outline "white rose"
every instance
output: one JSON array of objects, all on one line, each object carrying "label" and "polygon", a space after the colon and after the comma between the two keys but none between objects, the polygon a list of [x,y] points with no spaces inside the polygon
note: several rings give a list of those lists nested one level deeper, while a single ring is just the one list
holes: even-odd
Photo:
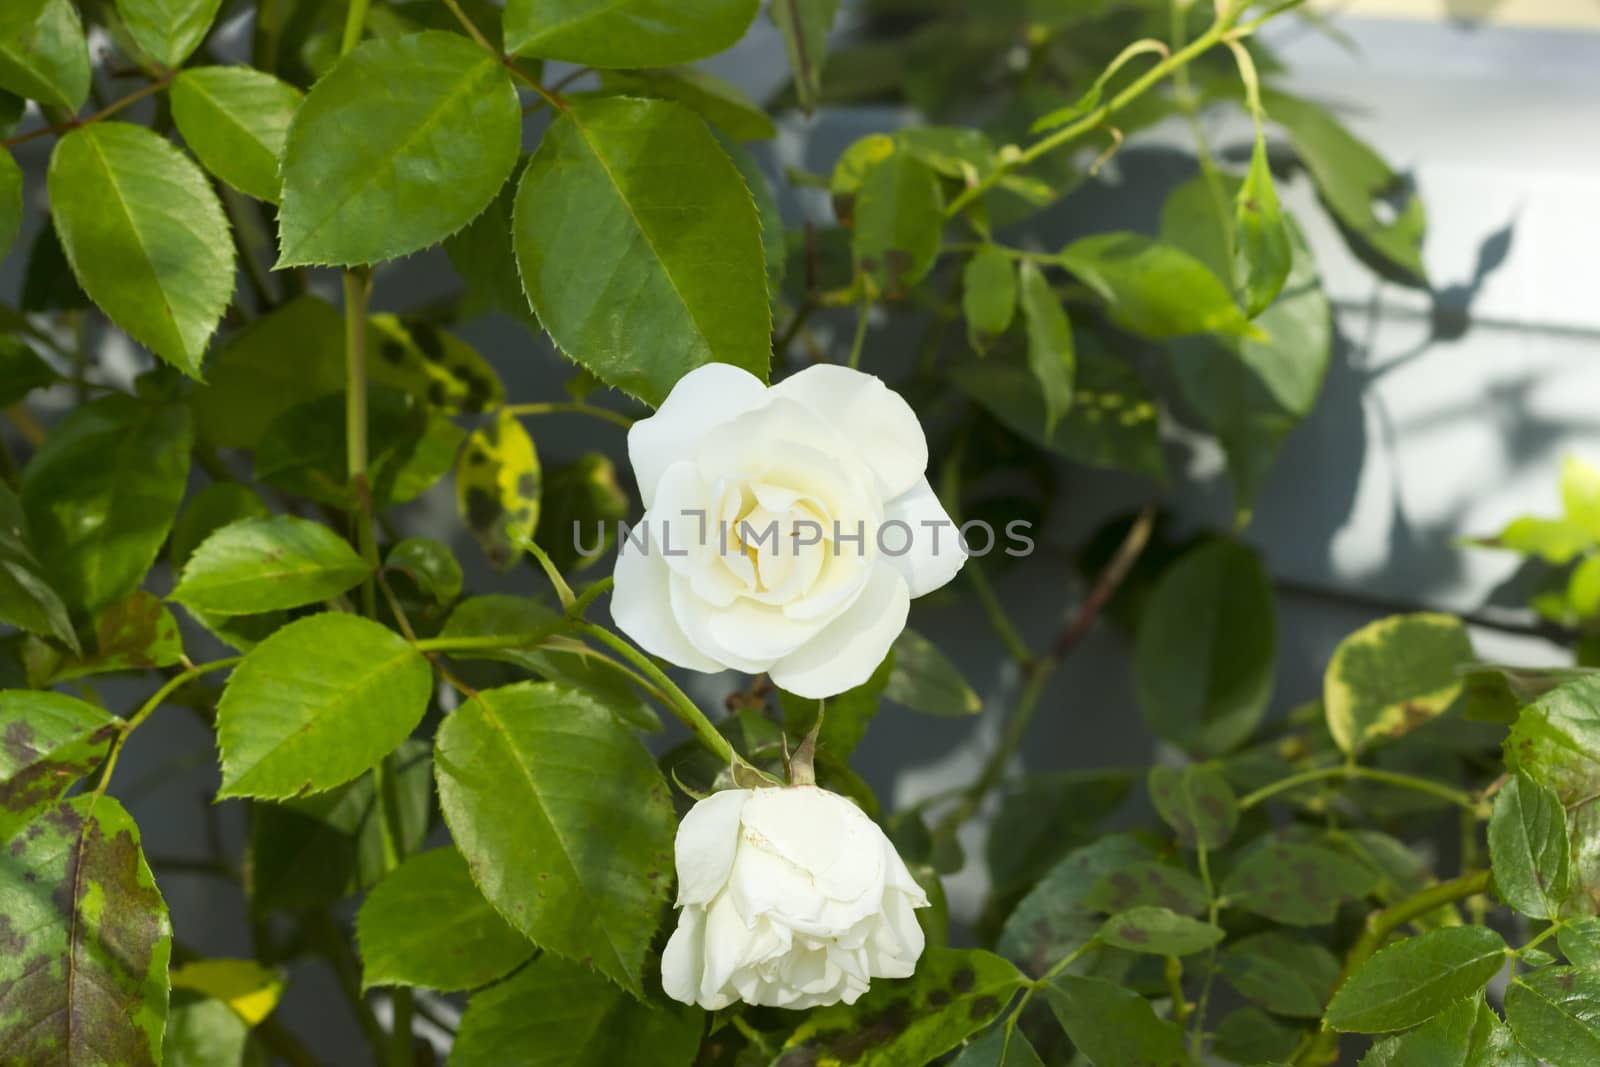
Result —
[{"label": "white rose", "polygon": [[655,414],[632,426],[628,451],[647,511],[631,542],[620,543],[611,608],[616,626],[650,652],[679,666],[709,672],[731,668],[754,674],[765,672],[783,689],[813,699],[837,694],[867,681],[905,625],[910,601],[949,582],[966,558],[956,529],[925,478],[929,450],[920,423],[909,405],[874,376],[836,365],[815,365],[770,388],[732,365],[710,363],[683,376]]},{"label": "white rose", "polygon": [[670,997],[715,1011],[739,1000],[752,1004],[801,1009],[855,1000],[869,989],[870,979],[910,977],[924,947],[924,936],[913,912],[929,902],[882,830],[849,800],[815,786],[720,791],[695,805],[680,825],[675,849],[682,917],[662,956],[663,987]]}]

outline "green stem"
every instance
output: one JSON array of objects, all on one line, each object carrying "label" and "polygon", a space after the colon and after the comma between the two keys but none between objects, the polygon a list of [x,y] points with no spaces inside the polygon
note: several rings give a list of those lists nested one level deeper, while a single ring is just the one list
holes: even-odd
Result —
[{"label": "green stem", "polygon": [[[368,479],[368,406],[366,368],[367,317],[370,292],[369,279],[362,270],[347,270],[343,277],[345,304],[345,345],[347,380],[346,409],[347,478],[350,492],[354,494],[356,536],[361,555],[375,574],[379,561],[373,531],[371,494]],[[369,574],[362,584],[363,613],[369,617],[376,615],[376,592],[373,575]]]},{"label": "green stem", "polygon": [[612,423],[624,429],[630,429],[634,423],[633,419],[620,413],[581,402],[567,403],[550,402],[509,405],[502,409],[505,413],[519,417],[561,413],[586,415]]},{"label": "green stem", "polygon": [[855,331],[848,359],[848,366],[853,369],[859,368],[862,351],[872,304],[870,299],[863,298],[860,305]]},{"label": "green stem", "polygon": [[1003,608],[980,563],[975,560],[963,569],[993,629],[1013,659],[1019,664],[1025,666],[1033,662],[1033,653]]},{"label": "green stem", "polygon": [[364,32],[369,0],[350,0],[346,14],[346,19],[341,40],[340,56],[346,55],[358,45]]},{"label": "green stem", "polygon": [[1476,813],[1481,807],[1480,803],[1468,793],[1416,776],[1346,763],[1301,772],[1245,795],[1238,803],[1241,810],[1249,809],[1277,795],[1311,783],[1333,779],[1357,779],[1373,781],[1434,796]]},{"label": "green stem", "polygon": [[196,666],[192,666],[170,679],[152,695],[121,727],[111,747],[100,778],[93,795],[97,798],[105,794],[127,738],[163,703],[176,691],[195,679],[205,674],[230,668],[238,664],[243,657],[231,657]]}]

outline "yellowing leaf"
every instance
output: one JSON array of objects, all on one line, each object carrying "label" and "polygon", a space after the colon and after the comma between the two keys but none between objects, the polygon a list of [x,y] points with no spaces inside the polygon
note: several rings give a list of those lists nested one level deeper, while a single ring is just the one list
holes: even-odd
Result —
[{"label": "yellowing leaf", "polygon": [[1463,682],[1456,668],[1474,658],[1471,642],[1461,621],[1451,615],[1418,613],[1378,620],[1344,639],[1335,651],[1324,677],[1324,701],[1329,729],[1342,751],[1355,754],[1376,740],[1401,736],[1441,714],[1460,694]]},{"label": "yellowing leaf", "polygon": [[456,473],[458,511],[494,565],[505,570],[519,557],[522,544],[532,538],[539,519],[542,484],[542,473],[533,441],[515,417],[503,411],[493,424],[473,432],[461,454]]},{"label": "yellowing leaf", "polygon": [[190,990],[223,1002],[248,1024],[254,1027],[269,1016],[277,1005],[285,984],[282,974],[247,959],[213,959],[190,962],[171,971],[172,988]]}]

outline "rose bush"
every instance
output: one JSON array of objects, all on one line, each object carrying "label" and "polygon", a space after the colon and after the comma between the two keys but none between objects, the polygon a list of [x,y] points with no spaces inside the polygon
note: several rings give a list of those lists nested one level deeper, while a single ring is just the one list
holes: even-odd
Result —
[{"label": "rose bush", "polygon": [[611,609],[616,625],[652,653],[692,670],[766,672],[780,688],[811,698],[830,697],[865,682],[905,627],[910,601],[950,582],[966,558],[956,529],[927,481],[928,445],[915,412],[877,377],[833,364],[810,367],[769,388],[745,370],[713,362],[683,376],[655,414],[634,424],[628,435],[629,457],[645,508],[640,542],[620,542]]}]

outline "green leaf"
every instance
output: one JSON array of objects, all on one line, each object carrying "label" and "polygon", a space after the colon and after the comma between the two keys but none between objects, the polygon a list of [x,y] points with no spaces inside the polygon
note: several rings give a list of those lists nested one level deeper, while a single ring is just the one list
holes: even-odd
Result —
[{"label": "green leaf", "polygon": [[1028,340],[1028,361],[1045,405],[1045,433],[1049,435],[1072,404],[1076,361],[1071,326],[1054,293],[1052,286],[1035,263],[1025,260],[1018,268],[1020,299]]},{"label": "green leaf", "polygon": [[1219,1056],[1238,1064],[1276,1065],[1287,1064],[1303,1038],[1303,1031],[1285,1024],[1257,1008],[1247,1007],[1230,1012],[1216,1025],[1213,1050]]},{"label": "green leaf", "polygon": [[138,342],[189,376],[199,378],[202,359],[234,292],[235,249],[222,207],[205,174],[185,155],[151,130],[121,122],[99,122],[71,131],[56,144],[48,171],[48,191],[57,233],[74,274],[82,288],[112,320]]},{"label": "green leaf", "polygon": [[32,547],[28,525],[21,503],[8,486],[0,481],[0,622],[41,636],[54,637],[76,652],[80,647],[67,610],[60,597],[47,582]]},{"label": "green leaf", "polygon": [[550,533],[542,545],[560,571],[569,574],[582,571],[596,564],[616,542],[618,521],[628,518],[631,501],[619,483],[615,463],[600,452],[587,452],[572,462],[551,467],[546,474],[541,511],[541,526]]},{"label": "green leaf", "polygon": [[1139,906],[1113,916],[1104,923],[1096,935],[1102,943],[1137,953],[1171,956],[1185,956],[1204,951],[1222,940],[1224,932],[1215,925],[1184,916],[1160,906]]},{"label": "green leaf", "polygon": [[967,321],[969,337],[974,348],[982,352],[991,340],[1005,333],[1014,319],[1018,298],[1017,273],[1010,258],[997,246],[985,244],[969,259],[963,271],[963,313]]},{"label": "green leaf", "polygon": [[1230,943],[1221,960],[1222,975],[1241,995],[1277,1015],[1310,1019],[1320,1018],[1339,975],[1340,961],[1322,945],[1286,931],[1272,930],[1242,938]]},{"label": "green leaf", "polygon": [[180,71],[171,91],[172,116],[187,145],[209,171],[240,192],[270,203],[279,202],[282,184],[279,169],[291,123],[304,98],[300,90],[270,75],[245,67],[203,67]]},{"label": "green leaf", "polygon": [[493,566],[504,571],[521,559],[525,543],[531,540],[539,521],[542,487],[542,470],[532,438],[515,416],[502,410],[494,422],[471,433],[457,463],[455,476],[457,511]]},{"label": "green leaf", "polygon": [[1552,968],[1520,976],[1512,982],[1505,999],[1507,1020],[1518,1041],[1532,1054],[1552,1067],[1588,1067],[1600,1059],[1600,973],[1571,968]]},{"label": "green leaf", "polygon": [[1134,992],[1102,979],[1075,975],[1059,975],[1043,986],[1052,1010],[1078,1050],[1096,1064],[1138,1064],[1153,1067],[1189,1067],[1192,1062],[1185,1051],[1182,1031],[1174,1024],[1157,1016],[1148,1002]]},{"label": "green leaf", "polygon": [[120,720],[99,708],[62,694],[24,690],[0,691],[0,825],[11,830],[55,805],[73,784],[99,766],[122,726]]},{"label": "green leaf", "polygon": [[506,49],[513,54],[563,61],[598,68],[635,68],[664,66],[689,62],[718,53],[739,41],[759,10],[758,0],[699,0],[693,5],[674,4],[669,0],[616,0],[598,4],[590,0],[507,0],[503,25]]},{"label": "green leaf", "polygon": [[445,606],[453,602],[460,596],[463,586],[463,573],[459,563],[447,545],[430,538],[414,537],[402,540],[390,549],[384,563],[385,570],[393,570],[407,575],[423,595],[432,597],[438,605]]},{"label": "green leaf", "polygon": [[1597,537],[1583,526],[1567,518],[1551,519],[1523,516],[1510,521],[1498,536],[1487,543],[1488,547],[1496,547],[1539,557],[1553,564],[1565,565],[1592,546]]},{"label": "green leaf", "polygon": [[755,203],[759,220],[766,268],[767,289],[770,300],[775,300],[782,291],[782,285],[787,269],[788,245],[784,221],[770,181],[751,153],[741,145],[722,138],[721,144],[740,173]]},{"label": "green leaf", "polygon": [[1332,922],[1342,901],[1366,896],[1377,883],[1377,874],[1370,868],[1337,852],[1316,845],[1270,840],[1248,852],[1223,880],[1219,893],[1235,906],[1286,925],[1311,926]]},{"label": "green leaf", "polygon": [[951,1067],[1044,1067],[1043,1061],[1021,1030],[1002,1023],[998,1024],[967,1044]]},{"label": "green leaf", "polygon": [[450,1057],[451,1067],[688,1067],[695,1061],[705,1017],[699,1009],[673,1003],[641,1002],[585,967],[546,953],[509,979],[470,998]]},{"label": "green leaf", "polygon": [[24,207],[23,198],[24,184],[22,171],[8,150],[0,149],[0,260],[6,256],[20,230]]},{"label": "green leaf", "polygon": [[1272,178],[1264,136],[1258,131],[1249,169],[1235,200],[1235,247],[1239,262],[1236,274],[1241,279],[1246,314],[1254,319],[1276,300],[1290,274],[1293,254],[1288,227],[1281,211]]},{"label": "green leaf", "polygon": [[1113,320],[1133,333],[1159,338],[1197,333],[1248,334],[1254,330],[1222,282],[1203,263],[1175,247],[1132,233],[1106,233],[1079,239],[1061,252],[1060,263],[1105,300]]},{"label": "green leaf", "polygon": [[512,222],[519,179],[508,183],[484,212],[465,228],[445,240],[444,247],[453,268],[467,286],[467,300],[463,309],[464,318],[479,309],[485,312],[497,312],[510,318],[537,334],[542,329],[530,306],[522,284],[515,257]]},{"label": "green leaf", "polygon": [[910,152],[896,150],[865,172],[854,206],[853,256],[858,268],[873,286],[868,293],[893,298],[902,297],[927,274],[938,256],[944,219],[943,198],[936,172]]},{"label": "green leaf", "polygon": [[[573,102],[546,132],[520,183],[514,219],[515,245],[524,287],[539,319],[562,350],[607,383],[657,405],[685,373],[708,362],[727,362],[767,380],[770,362],[771,329],[760,227],[755,206],[740,174],[700,119],[671,101],[607,98]],[[621,303],[631,310],[622,320],[613,313]]]},{"label": "green leaf", "polygon": [[46,574],[68,605],[94,611],[121,599],[137,587],[155,560],[171,526],[187,483],[192,435],[188,410],[118,394],[79,407],[52,431],[25,470],[20,499]]},{"label": "green leaf", "polygon": [[1158,906],[1182,915],[1198,915],[1206,910],[1208,902],[1204,887],[1200,881],[1186,870],[1166,863],[1148,861],[1134,863],[1101,877],[1082,898],[1082,905],[1091,910],[1112,914],[1143,906]]},{"label": "green leaf", "polygon": [[1043,975],[1056,962],[1089,942],[1101,925],[1095,892],[1101,880],[1136,864],[1157,859],[1153,848],[1129,834],[1110,834],[1071,852],[1059,861],[1018,904],[1005,921],[996,949],[1033,976]]},{"label": "green leaf", "polygon": [[1464,998],[1481,992],[1485,985],[1504,966],[1507,949],[1502,936],[1487,927],[1463,926],[1430,931],[1394,944],[1378,952],[1348,977],[1328,1006],[1325,1020],[1330,1027],[1344,1032],[1379,1033],[1404,1029],[1427,1021]]},{"label": "green leaf", "polygon": [[163,1067],[244,1067],[250,1036],[250,1027],[223,1001],[174,988],[172,995],[163,1049]]},{"label": "green leaf", "polygon": [[826,57],[827,38],[840,6],[840,0],[774,0],[769,9],[769,16],[782,33],[789,59],[797,99],[800,107],[808,116],[814,112],[820,95],[821,77]]},{"label": "green leaf", "polygon": [[[56,373],[23,338],[13,335],[0,335],[0,407],[8,407],[22,400],[36,389],[47,387],[61,380]],[[5,163],[0,159],[0,170],[4,169]],[[0,250],[0,259],[5,254]]]},{"label": "green leaf", "polygon": [[357,777],[399,746],[420,722],[430,697],[432,676],[428,661],[400,636],[375,623],[352,615],[323,614],[291,622],[252,650],[230,676],[217,710],[217,727],[223,774],[219,797],[287,798],[330,789]]},{"label": "green leaf", "polygon": [[1573,965],[1592,971],[1600,971],[1600,917],[1588,916],[1567,922],[1557,934],[1557,940],[1562,952]]},{"label": "green leaf", "polygon": [[1162,766],[1153,767],[1148,776],[1148,789],[1158,814],[1177,833],[1180,844],[1187,848],[1219,849],[1229,842],[1238,823],[1239,812],[1234,792],[1221,772],[1212,766],[1191,764],[1180,769]]},{"label": "green leaf", "polygon": [[1508,782],[1497,797],[1487,833],[1496,887],[1503,899],[1515,909],[1534,918],[1557,919],[1570,890],[1567,815],[1558,795],[1521,771]]},{"label": "green leaf", "polygon": [[91,66],[87,41],[74,4],[69,0],[8,0],[0,14],[0,88],[54,107],[75,113],[89,97]]},{"label": "green leaf", "polygon": [[1464,1067],[1536,1067],[1535,1061],[1516,1041],[1510,1032],[1480,995],[1457,1003],[1413,1031],[1377,1044],[1361,1062],[1362,1067],[1438,1067],[1444,1063]]},{"label": "green leaf", "polygon": [[253,1026],[261,1022],[275,1010],[285,985],[284,974],[250,959],[217,958],[193,960],[173,969],[171,973],[171,984],[175,992],[180,990],[202,994],[222,1002],[243,1021]]},{"label": "green leaf", "polygon": [[689,67],[672,67],[652,70],[602,71],[600,77],[602,88],[610,94],[673,100],[691,109],[712,125],[737,141],[772,139],[777,134],[772,120],[760,106],[750,99],[736,86],[704,71]]},{"label": "green leaf", "polygon": [[885,698],[912,710],[935,716],[959,718],[978,714],[982,709],[982,701],[962,676],[957,667],[931,642],[915,630],[905,629],[894,643],[890,659],[892,666],[883,694]]},{"label": "green leaf", "polygon": [[521,111],[510,74],[500,60],[458,34],[427,30],[416,35],[368,41],[354,50],[315,86],[293,119],[284,154],[280,268],[301,265],[358,265],[394,259],[438,243],[468,224],[489,205],[517,164],[521,136]]},{"label": "green leaf", "polygon": [[1001,1013],[1026,980],[1010,963],[988,952],[929,947],[919,961],[914,976],[903,981],[886,982],[880,979],[853,1007],[841,1004],[807,1013],[773,1067],[796,1067],[803,1064],[848,1062],[854,1067],[895,1067],[932,1062]]},{"label": "green leaf", "polygon": [[[510,923],[542,948],[571,959],[590,960],[599,971],[633,993],[641,992],[640,971],[670,883],[675,819],[667,786],[649,753],[611,714],[584,694],[552,683],[525,683],[479,693],[449,716],[437,733],[435,762],[439,795],[445,818],[478,886]],[[602,838],[591,831],[595,826],[609,827]]]},{"label": "green leaf", "polygon": [[124,24],[138,46],[149,57],[165,67],[178,68],[197,49],[207,36],[221,4],[221,0],[117,0],[116,5]]},{"label": "green leaf", "polygon": [[171,599],[203,612],[225,615],[251,614],[306,605],[331,599],[350,589],[370,574],[370,568],[342,537],[321,524],[286,514],[262,519],[243,519],[215,531],[190,557]]},{"label": "green leaf", "polygon": [[171,666],[183,660],[183,648],[176,621],[157,596],[141,590],[136,590],[127,597],[111,604],[97,613],[93,621],[94,645],[82,655],[58,656],[48,653],[30,663],[30,673],[38,673],[36,683],[52,685],[83,676],[126,670],[146,670]]},{"label": "green leaf", "polygon": [[1435,613],[1417,613],[1378,620],[1346,637],[1337,647],[1325,672],[1323,697],[1329,730],[1343,752],[1356,755],[1375,741],[1401,736],[1442,714],[1462,692],[1462,679],[1458,669],[1474,658],[1471,641],[1459,618]]},{"label": "green leaf", "polygon": [[1592,540],[1600,540],[1600,468],[1574,456],[1568,456],[1563,461],[1560,478],[1560,491],[1566,520],[1584,529]]},{"label": "green leaf", "polygon": [[246,518],[262,519],[270,516],[270,511],[257,493],[247,486],[232,482],[214,482],[205,486],[188,499],[173,526],[168,543],[168,558],[175,571],[180,571],[199,546],[214,533],[233,522]]},{"label": "green leaf", "polygon": [[1580,619],[1590,618],[1600,611],[1600,556],[1591,556],[1582,560],[1570,575],[1566,592],[1568,604],[1572,612]]},{"label": "green leaf", "polygon": [[1571,896],[1565,907],[1568,914],[1593,914],[1600,909],[1600,807],[1590,802],[1600,788],[1600,684],[1600,678],[1585,675],[1543,694],[1522,710],[1505,741],[1506,763],[1555,791],[1564,806],[1568,808],[1568,834],[1571,845],[1570,868]]},{"label": "green leaf", "polygon": [[[1420,246],[1426,223],[1422,201],[1412,191],[1404,188],[1402,180],[1370,147],[1350,134],[1327,110],[1315,104],[1275,90],[1265,90],[1261,96],[1271,118],[1286,128],[1297,152],[1333,216],[1366,247],[1420,282],[1426,281]],[[1389,215],[1393,221],[1381,222],[1375,205],[1399,197]]]},{"label": "green leaf", "polygon": [[466,862],[457,850],[447,847],[413,856],[380,883],[367,898],[360,911],[357,932],[363,965],[363,989],[378,986],[418,986],[444,992],[476,989],[504,976],[534,954],[536,948],[507,924],[473,884]]},{"label": "green leaf", "polygon": [[141,851],[138,827],[114,798],[83,795],[64,802],[33,821],[0,857],[0,989],[6,990],[5,1013],[0,1018],[0,1047],[17,1064],[116,1064],[120,1067],[155,1067],[159,1064],[169,996],[168,968],[172,934],[167,909]]},{"label": "green leaf", "polygon": [[1137,697],[1146,721],[1157,735],[1190,751],[1218,754],[1231,750],[1250,736],[1265,714],[1274,683],[1276,651],[1276,612],[1270,579],[1259,555],[1253,548],[1228,538],[1216,538],[1186,553],[1162,575],[1143,609],[1135,646]]}]

